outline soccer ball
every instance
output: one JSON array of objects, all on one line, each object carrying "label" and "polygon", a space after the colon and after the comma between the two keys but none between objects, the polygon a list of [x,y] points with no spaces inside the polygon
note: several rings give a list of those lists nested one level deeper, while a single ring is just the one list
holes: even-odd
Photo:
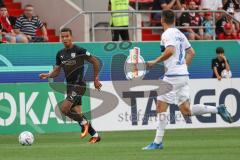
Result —
[{"label": "soccer ball", "polygon": [[224,78],[231,78],[232,76],[232,75],[231,71],[223,70],[221,73],[221,77]]},{"label": "soccer ball", "polygon": [[22,132],[19,136],[19,142],[21,145],[28,146],[32,145],[34,141],[34,137],[32,133],[28,131],[26,131]]}]

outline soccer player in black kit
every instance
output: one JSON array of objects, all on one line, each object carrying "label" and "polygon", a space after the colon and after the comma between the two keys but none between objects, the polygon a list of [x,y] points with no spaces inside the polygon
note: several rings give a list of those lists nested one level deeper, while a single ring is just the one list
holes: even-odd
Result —
[{"label": "soccer player in black kit", "polygon": [[89,142],[91,144],[99,142],[101,140],[98,134],[87,120],[87,118],[83,115],[81,111],[82,99],[82,95],[84,94],[86,85],[83,79],[84,69],[84,62],[85,60],[89,62],[93,65],[94,75],[94,85],[96,89],[100,90],[102,85],[99,80],[98,76],[99,70],[99,61],[93,56],[85,49],[77,46],[73,44],[72,36],[72,32],[70,28],[65,28],[61,30],[61,38],[65,48],[61,50],[57,53],[56,60],[56,65],[52,71],[48,73],[43,73],[39,75],[40,79],[54,78],[58,76],[62,68],[63,68],[65,75],[67,83],[67,97],[62,104],[61,110],[64,115],[78,122],[82,129],[80,136],[82,138],[87,137],[88,133],[92,136]]}]

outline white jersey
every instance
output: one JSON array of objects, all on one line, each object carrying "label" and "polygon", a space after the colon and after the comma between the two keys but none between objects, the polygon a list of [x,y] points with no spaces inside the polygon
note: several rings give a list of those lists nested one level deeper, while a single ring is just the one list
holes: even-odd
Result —
[{"label": "white jersey", "polygon": [[173,55],[168,59],[164,61],[164,67],[166,68],[166,72],[165,75],[168,76],[188,75],[189,75],[188,69],[185,60],[185,56],[186,52],[185,51],[190,48],[191,48],[191,46],[188,40],[184,34],[176,28],[169,28],[162,34],[161,47],[168,48],[166,47],[173,46],[175,49],[175,51]]}]

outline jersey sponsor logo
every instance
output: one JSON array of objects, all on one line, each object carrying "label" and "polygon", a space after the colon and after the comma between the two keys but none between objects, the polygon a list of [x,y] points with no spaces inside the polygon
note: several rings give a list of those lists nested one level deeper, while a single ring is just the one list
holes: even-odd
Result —
[{"label": "jersey sponsor logo", "polygon": [[75,91],[72,91],[72,97],[75,97],[77,94]]},{"label": "jersey sponsor logo", "polygon": [[62,61],[62,64],[65,65],[70,65],[68,66],[72,65],[76,65],[76,60],[68,60],[66,61]]},{"label": "jersey sponsor logo", "polygon": [[71,53],[71,57],[74,58],[76,57],[76,53]]}]

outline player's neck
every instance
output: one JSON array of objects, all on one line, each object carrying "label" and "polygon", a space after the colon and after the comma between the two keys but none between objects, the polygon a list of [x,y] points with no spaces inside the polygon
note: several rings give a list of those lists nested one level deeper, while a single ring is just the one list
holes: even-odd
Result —
[{"label": "player's neck", "polygon": [[74,45],[72,42],[69,46],[65,46],[66,49],[71,49]]},{"label": "player's neck", "polygon": [[174,28],[176,26],[174,25],[165,25],[163,26],[164,30],[165,31],[170,28]]}]

